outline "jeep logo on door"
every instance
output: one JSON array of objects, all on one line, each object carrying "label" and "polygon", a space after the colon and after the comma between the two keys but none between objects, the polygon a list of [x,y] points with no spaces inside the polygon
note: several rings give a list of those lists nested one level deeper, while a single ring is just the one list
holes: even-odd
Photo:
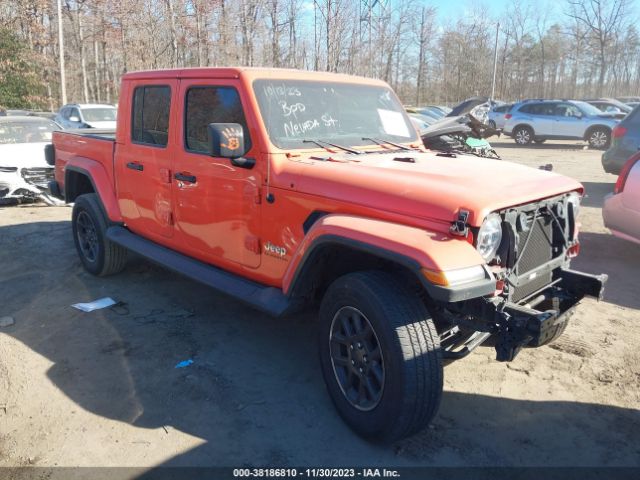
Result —
[{"label": "jeep logo on door", "polygon": [[286,255],[286,249],[283,247],[278,246],[274,245],[270,242],[268,242],[264,245],[265,253],[265,254],[279,258],[284,258]]}]

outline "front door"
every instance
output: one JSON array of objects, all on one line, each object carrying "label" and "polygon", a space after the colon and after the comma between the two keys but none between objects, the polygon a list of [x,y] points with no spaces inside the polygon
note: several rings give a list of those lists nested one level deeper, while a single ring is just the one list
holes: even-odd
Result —
[{"label": "front door", "polygon": [[187,253],[208,262],[225,267],[235,264],[255,268],[260,265],[260,245],[259,238],[260,216],[260,191],[262,166],[259,161],[250,169],[234,165],[230,159],[212,157],[209,153],[207,127],[209,123],[237,123],[243,125],[245,144],[249,149],[246,157],[259,158],[258,146],[252,146],[244,106],[248,103],[242,100],[238,82],[227,80],[214,84],[209,80],[195,80],[185,79],[180,81],[180,98],[184,99],[184,119],[180,122],[182,129],[179,141],[183,147],[181,153],[174,158],[173,165],[176,232]]},{"label": "front door", "polygon": [[130,230],[160,241],[173,235],[173,219],[171,199],[172,180],[170,170],[175,144],[171,139],[169,128],[171,111],[176,108],[178,82],[174,80],[155,80],[134,83],[125,93],[129,98],[120,101],[128,101],[132,107],[131,116],[117,121],[131,124],[123,131],[130,131],[130,136],[124,139],[124,143],[116,145],[116,165],[120,208],[126,224]]},{"label": "front door", "polygon": [[566,137],[581,138],[585,132],[585,125],[586,121],[584,116],[578,107],[569,103],[558,103],[555,109],[554,135],[557,136]]}]

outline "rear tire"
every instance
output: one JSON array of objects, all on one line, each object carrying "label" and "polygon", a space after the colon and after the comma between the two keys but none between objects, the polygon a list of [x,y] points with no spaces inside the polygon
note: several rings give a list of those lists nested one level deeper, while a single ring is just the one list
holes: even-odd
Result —
[{"label": "rear tire", "polygon": [[526,126],[518,126],[513,131],[513,137],[516,143],[517,144],[523,146],[528,145],[532,142],[534,135],[533,131],[530,127]]},{"label": "rear tire", "polygon": [[489,120],[488,124],[490,128],[495,129],[493,130],[497,129],[497,125],[496,125],[495,121],[491,120]]},{"label": "rear tire", "polygon": [[425,428],[435,415],[441,400],[443,385],[443,368],[438,334],[428,312],[419,297],[404,288],[396,277],[381,271],[349,273],[335,280],[323,298],[320,311],[319,354],[323,376],[333,403],[344,421],[359,435],[372,440],[391,442],[413,434]]},{"label": "rear tire", "polygon": [[85,269],[90,273],[97,276],[106,276],[120,272],[125,267],[127,258],[127,250],[119,245],[112,242],[107,238],[106,233],[108,226],[107,220],[96,194],[92,193],[78,196],[75,201],[72,213],[72,227],[74,240],[78,254]]},{"label": "rear tire", "polygon": [[589,132],[587,140],[591,148],[603,150],[604,149],[608,149],[611,142],[611,135],[610,131],[604,128],[595,128]]}]

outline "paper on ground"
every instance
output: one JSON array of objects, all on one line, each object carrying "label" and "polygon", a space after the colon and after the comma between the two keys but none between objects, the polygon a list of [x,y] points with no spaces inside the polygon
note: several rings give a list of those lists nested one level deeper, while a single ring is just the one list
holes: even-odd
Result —
[{"label": "paper on ground", "polygon": [[86,312],[90,312],[94,310],[105,308],[116,304],[116,301],[109,297],[105,297],[88,303],[79,303],[71,305],[73,307],[82,311]]}]

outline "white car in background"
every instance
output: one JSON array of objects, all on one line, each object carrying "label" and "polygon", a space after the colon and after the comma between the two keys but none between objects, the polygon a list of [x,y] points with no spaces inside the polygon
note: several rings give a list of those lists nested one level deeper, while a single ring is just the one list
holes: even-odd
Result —
[{"label": "white car in background", "polygon": [[496,129],[503,129],[506,122],[505,116],[509,111],[514,104],[496,104],[489,110],[488,115],[488,124],[491,128]]},{"label": "white car in background", "polygon": [[614,188],[614,192],[606,197],[603,209],[603,218],[605,226],[610,229],[615,236],[640,244],[640,152],[630,158],[622,169]]},{"label": "white car in background", "polygon": [[52,121],[44,118],[27,116],[9,116],[0,118],[0,205],[13,204],[34,200],[41,198],[51,205],[59,203],[50,196],[48,184],[54,177],[54,168],[45,161],[45,146],[51,143],[52,132],[61,129],[59,125]]},{"label": "white car in background", "polygon": [[109,130],[115,130],[116,126],[117,109],[113,105],[103,104],[69,104],[62,107],[56,116],[55,121],[65,129],[91,128]]}]

